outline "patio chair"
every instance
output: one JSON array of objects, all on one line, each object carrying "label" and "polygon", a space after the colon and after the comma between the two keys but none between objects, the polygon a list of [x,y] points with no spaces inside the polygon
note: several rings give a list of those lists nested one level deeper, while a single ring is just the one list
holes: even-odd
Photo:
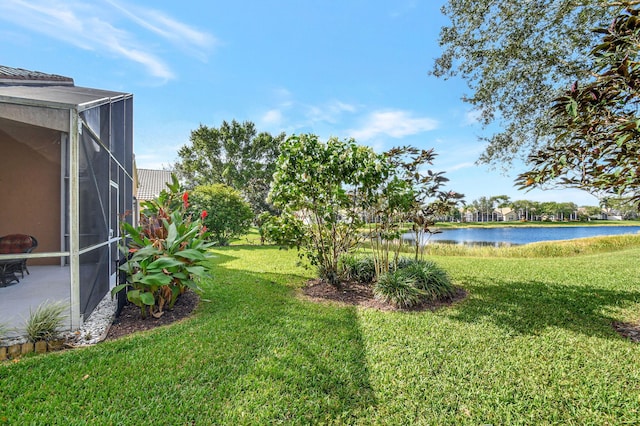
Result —
[{"label": "patio chair", "polygon": [[[1,237],[0,238],[0,254],[17,254],[30,253],[39,245],[35,237],[23,234],[11,234]],[[8,280],[13,281],[14,279],[18,281],[16,273],[20,273],[23,279],[25,270],[29,274],[27,266],[27,259],[11,259],[0,261],[3,284]]]}]

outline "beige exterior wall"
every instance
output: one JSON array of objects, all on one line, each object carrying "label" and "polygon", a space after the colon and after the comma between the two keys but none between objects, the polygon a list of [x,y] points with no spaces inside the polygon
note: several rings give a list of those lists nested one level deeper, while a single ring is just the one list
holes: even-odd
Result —
[{"label": "beige exterior wall", "polygon": [[[15,233],[27,234],[35,237],[39,244],[35,252],[60,252],[61,214],[61,192],[60,188],[61,170],[61,157],[60,132],[48,129],[2,120],[0,127],[0,236]],[[28,264],[59,264],[59,258],[53,259],[30,259]]]}]

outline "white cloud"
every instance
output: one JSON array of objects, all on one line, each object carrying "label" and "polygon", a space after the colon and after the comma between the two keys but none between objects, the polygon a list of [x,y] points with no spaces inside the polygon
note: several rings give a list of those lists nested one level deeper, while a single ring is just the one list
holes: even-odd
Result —
[{"label": "white cloud", "polygon": [[7,21],[32,31],[83,49],[120,57],[142,65],[151,76],[166,80],[173,78],[174,74],[167,62],[137,35],[123,26],[116,23],[122,15],[137,25],[159,36],[188,51],[192,51],[202,57],[202,50],[215,44],[215,39],[209,34],[198,31],[155,10],[139,8],[109,0],[102,2],[97,1],[91,3],[75,0],[60,1],[56,0],[1,0],[0,5],[0,19]]},{"label": "white cloud", "polygon": [[395,138],[400,138],[436,129],[438,125],[436,120],[426,117],[414,117],[411,112],[399,110],[390,110],[388,111],[380,111],[371,113],[367,118],[363,126],[359,129],[349,131],[350,136],[358,140],[368,140],[380,135],[386,135]]},{"label": "white cloud", "polygon": [[462,162],[464,163],[459,163],[449,167],[447,167],[447,171],[450,172],[469,168],[474,167],[477,165],[473,162]]},{"label": "white cloud", "polygon": [[133,22],[180,47],[198,56],[202,57],[202,49],[206,50],[218,43],[218,40],[210,34],[196,29],[176,20],[157,10],[130,5],[124,6],[121,3],[114,0],[105,0]]},{"label": "white cloud", "polygon": [[466,111],[463,124],[466,125],[471,125],[475,124],[479,122],[482,115],[482,111],[480,110],[472,110],[467,112]]},{"label": "white cloud", "polygon": [[268,111],[262,116],[261,120],[264,124],[269,125],[277,125],[281,124],[283,117],[282,113],[283,112],[278,109],[273,109]]},{"label": "white cloud", "polygon": [[343,113],[353,113],[358,109],[353,105],[338,101],[332,101],[326,104],[317,106],[307,106],[306,116],[311,123],[320,122],[335,123],[339,120]]}]

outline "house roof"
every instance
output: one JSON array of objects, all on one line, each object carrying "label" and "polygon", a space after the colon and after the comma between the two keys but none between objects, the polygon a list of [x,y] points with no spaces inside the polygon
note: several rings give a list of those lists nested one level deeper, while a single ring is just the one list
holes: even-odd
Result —
[{"label": "house roof", "polygon": [[14,104],[53,108],[68,109],[74,108],[80,111],[103,104],[121,97],[131,97],[132,95],[127,93],[75,86],[72,78],[16,68],[12,68],[0,65],[0,102]]},{"label": "house roof", "polygon": [[0,84],[33,85],[68,85],[73,86],[74,82],[72,78],[58,75],[45,73],[38,71],[33,71],[0,65]]},{"label": "house roof", "polygon": [[508,207],[503,207],[505,208],[497,208],[493,211],[503,215],[507,215],[515,212],[512,209]]},{"label": "house roof", "polygon": [[138,187],[137,198],[140,200],[151,200],[158,196],[162,190],[167,189],[166,183],[172,183],[171,171],[163,170],[143,169],[137,168],[138,180]]}]

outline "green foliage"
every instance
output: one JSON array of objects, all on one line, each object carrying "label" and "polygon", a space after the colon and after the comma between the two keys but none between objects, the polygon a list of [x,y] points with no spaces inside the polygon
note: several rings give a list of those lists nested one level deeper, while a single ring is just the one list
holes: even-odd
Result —
[{"label": "green foliage", "polygon": [[193,216],[201,215],[203,210],[208,213],[201,220],[211,235],[214,242],[220,245],[228,245],[230,240],[247,232],[251,225],[254,215],[250,205],[244,201],[239,191],[223,184],[202,185],[195,188],[190,195],[191,204],[188,211]]},{"label": "green foliage", "polygon": [[189,145],[183,146],[178,152],[180,160],[173,166],[179,176],[192,187],[214,184],[225,184],[241,192],[257,214],[266,211],[272,211],[273,207],[266,202],[266,198],[275,168],[275,161],[279,153],[279,146],[285,137],[284,132],[275,137],[265,132],[258,133],[253,122],[246,121],[242,123],[232,120],[232,122],[223,121],[219,128],[202,125],[197,129],[191,132]]},{"label": "green foliage", "polygon": [[345,279],[367,284],[373,283],[374,294],[379,299],[402,308],[410,307],[425,301],[445,300],[449,299],[455,295],[455,289],[446,271],[432,261],[416,260],[403,256],[399,256],[395,264],[391,266],[390,270],[382,274],[376,279],[376,269],[373,256],[358,254],[349,254],[341,257],[340,268]]},{"label": "green foliage", "polygon": [[575,82],[562,96],[554,100],[552,110],[559,123],[558,127],[559,136],[529,157],[532,169],[518,176],[522,187],[538,186],[549,183],[558,183],[563,186],[576,187],[598,193],[628,198],[638,206],[640,201],[640,116],[637,111],[640,106],[640,93],[638,89],[640,82],[640,10],[635,6],[629,8],[615,19],[611,25],[599,28],[595,32],[602,37],[592,51],[593,65],[587,69],[595,74],[593,78],[584,83]]},{"label": "green foliage", "polygon": [[469,294],[463,302],[433,311],[393,312],[308,301],[297,296],[311,275],[298,264],[295,252],[255,246],[213,248],[217,257],[211,262],[216,279],[202,282],[206,300],[189,320],[83,349],[22,358],[18,363],[0,363],[0,424],[145,424],[160,416],[163,424],[245,425],[250,424],[464,425],[637,424],[640,346],[615,334],[611,321],[631,322],[638,318],[639,280],[636,267],[640,249],[566,258],[490,259],[455,256],[436,259]]},{"label": "green foliage", "polygon": [[[290,137],[282,144],[270,196],[275,205],[283,210],[282,221],[290,223],[286,228],[295,230],[303,227],[305,237],[294,242],[319,271],[320,278],[328,280],[332,285],[339,285],[338,261],[341,255],[353,249],[361,238],[359,228],[362,223],[362,212],[371,206],[376,191],[387,176],[387,171],[381,157],[375,154],[371,148],[356,145],[353,140],[342,141],[332,137],[325,143],[319,141],[316,135],[305,134]],[[286,236],[296,233],[287,231]]]},{"label": "green foliage", "polygon": [[557,95],[557,91],[565,82],[585,78],[588,74],[588,53],[596,38],[591,29],[608,22],[617,14],[620,2],[601,0],[584,1],[556,0],[506,1],[482,0],[448,0],[442,10],[452,22],[441,30],[439,41],[444,50],[434,65],[433,74],[442,77],[460,76],[469,84],[471,94],[462,98],[476,109],[485,128],[494,122],[500,130],[482,140],[487,143],[485,151],[480,160],[507,167],[512,161],[558,134],[554,125],[556,121],[549,113],[548,106]]},{"label": "green foliage", "polygon": [[423,291],[422,299],[432,301],[449,299],[455,295],[455,289],[446,271],[435,263],[431,261],[415,260],[399,267],[398,271],[411,279],[413,286]]},{"label": "green foliage", "polygon": [[[128,287],[127,296],[128,300],[140,308],[142,317],[146,317],[147,312],[156,317],[162,316],[165,307],[172,308],[178,297],[188,288],[196,291],[200,290],[196,280],[208,274],[204,264],[210,257],[207,249],[212,245],[206,241],[208,236],[199,216],[195,221],[187,212],[189,204],[187,192],[181,192],[176,176],[172,176],[172,183],[167,185],[169,190],[163,190],[157,199],[141,203],[143,208],[139,227],[135,227],[126,222],[121,222],[122,233],[127,236],[128,244],[119,247],[128,260],[119,268],[127,273],[127,283],[121,284],[112,289],[112,295]],[[201,212],[201,216],[205,216],[206,212]]]},{"label": "green foliage", "polygon": [[[395,148],[382,155],[377,155],[369,148],[356,145],[353,140],[343,141],[333,138],[325,143],[320,143],[315,135],[292,136],[283,144],[271,196],[276,206],[283,209],[285,213],[275,226],[267,224],[261,232],[273,234],[272,240],[279,241],[302,248],[312,264],[318,268],[320,276],[337,286],[340,278],[338,263],[341,256],[353,250],[363,237],[363,229],[371,244],[376,275],[389,271],[399,255],[394,241],[400,241],[405,221],[411,221],[413,233],[421,237],[433,223],[433,216],[450,210],[463,196],[459,193],[442,191],[441,186],[447,181],[442,172],[423,171],[423,166],[431,163],[435,155],[433,150],[420,150],[410,147]],[[417,241],[414,256],[419,257],[421,247]],[[304,238],[300,236],[299,230],[304,230]]]},{"label": "green foliage", "polygon": [[368,226],[368,233],[376,269],[376,275],[379,276],[396,268],[403,242],[402,235],[407,232],[405,228],[408,222],[410,226],[408,231],[413,233],[414,241],[413,249],[415,260],[424,256],[424,241],[425,235],[435,232],[430,228],[434,225],[436,216],[447,213],[457,205],[464,195],[451,191],[443,191],[442,187],[448,180],[443,173],[424,169],[425,165],[432,165],[436,155],[433,150],[421,150],[411,147],[397,147],[383,154],[390,176],[380,189],[375,204],[369,209]]},{"label": "green foliage", "polygon": [[376,298],[382,301],[393,305],[400,308],[409,308],[420,303],[425,292],[415,286],[413,277],[405,273],[404,270],[398,269],[394,271],[387,272],[379,276],[373,287],[373,292]]},{"label": "green foliage", "polygon": [[305,225],[296,215],[288,212],[284,212],[278,216],[274,216],[268,213],[263,213],[260,217],[260,222],[259,233],[261,237],[261,241],[268,241],[273,243],[282,247],[302,247],[308,245],[308,240],[305,231]]},{"label": "green foliage", "polygon": [[41,340],[55,340],[59,335],[60,330],[64,324],[64,321],[67,316],[66,311],[70,308],[65,302],[57,302],[53,303],[43,302],[34,312],[30,310],[30,314],[25,323],[25,331],[30,342],[35,342]]},{"label": "green foliage", "polygon": [[376,265],[373,257],[365,255],[349,253],[341,256],[339,266],[340,274],[346,281],[354,281],[367,284],[372,283],[376,277]]}]

